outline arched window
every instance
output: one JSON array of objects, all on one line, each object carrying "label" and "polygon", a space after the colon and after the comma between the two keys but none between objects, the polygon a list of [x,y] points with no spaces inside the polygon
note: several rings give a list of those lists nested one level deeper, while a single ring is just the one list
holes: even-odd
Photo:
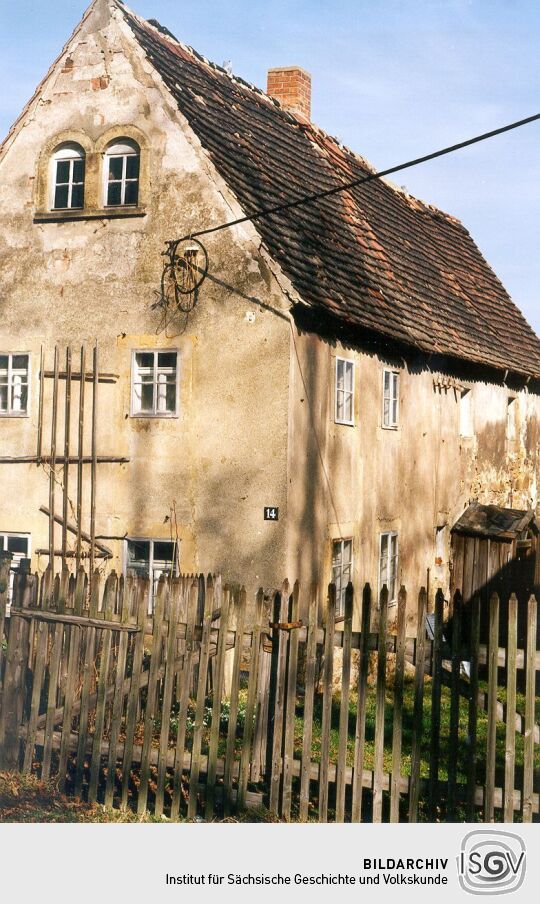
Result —
[{"label": "arched window", "polygon": [[52,182],[53,186],[52,209],[83,209],[84,202],[85,152],[79,145],[74,143],[64,143],[54,153],[52,159]]},{"label": "arched window", "polygon": [[105,154],[105,166],[104,170],[105,182],[105,206],[136,206],[138,202],[139,189],[140,149],[136,143],[128,139],[119,139],[108,147]]}]

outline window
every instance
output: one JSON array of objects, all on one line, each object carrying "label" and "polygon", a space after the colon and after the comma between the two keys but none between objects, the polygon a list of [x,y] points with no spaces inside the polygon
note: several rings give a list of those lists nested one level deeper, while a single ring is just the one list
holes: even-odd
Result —
[{"label": "window", "polygon": [[459,405],[459,428],[460,436],[465,437],[471,437],[474,435],[473,424],[472,390],[467,388],[460,390]]},{"label": "window", "polygon": [[383,398],[382,427],[390,429],[396,429],[398,425],[399,409],[399,372],[384,368],[383,373]]},{"label": "window", "polygon": [[29,368],[29,354],[0,353],[0,415],[7,416],[25,416],[28,412]]},{"label": "window", "polygon": [[140,157],[139,147],[133,142],[126,139],[112,145],[106,150],[104,171],[105,179],[105,206],[134,206],[138,205],[139,185]]},{"label": "window", "polygon": [[510,450],[515,450],[518,442],[519,431],[518,424],[518,402],[517,397],[509,397],[507,400],[507,418],[506,431],[507,443]]},{"label": "window", "polygon": [[380,534],[379,584],[379,594],[385,584],[388,589],[388,600],[390,605],[395,604],[397,600],[398,582],[398,536],[397,532],[385,532]]},{"label": "window", "polygon": [[133,358],[132,397],[132,416],[153,416],[160,417],[175,416],[177,412],[177,401],[178,353],[174,351],[136,351]]},{"label": "window", "polygon": [[64,144],[53,155],[52,163],[53,167],[53,189],[52,208],[56,210],[67,209],[83,209],[84,203],[85,156],[83,150],[78,144]]},{"label": "window", "polygon": [[345,596],[347,584],[352,580],[352,539],[334,541],[332,545],[332,581],[336,587],[336,614],[339,616],[343,615],[345,610]]},{"label": "window", "polygon": [[150,579],[149,610],[150,615],[154,607],[154,601],[160,576],[164,574],[168,575],[178,573],[176,543],[169,540],[127,539],[126,575],[146,578]]},{"label": "window", "polygon": [[0,550],[11,552],[13,556],[11,564],[10,579],[8,593],[8,607],[12,604],[12,600],[14,575],[20,566],[21,559],[30,557],[30,534],[2,533],[0,532]]},{"label": "window", "polygon": [[354,362],[346,359],[336,358],[335,385],[335,423],[354,425]]}]

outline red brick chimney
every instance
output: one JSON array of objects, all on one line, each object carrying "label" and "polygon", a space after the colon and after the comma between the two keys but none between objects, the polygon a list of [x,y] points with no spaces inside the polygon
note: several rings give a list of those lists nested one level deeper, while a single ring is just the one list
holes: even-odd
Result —
[{"label": "red brick chimney", "polygon": [[269,69],[268,74],[267,93],[272,97],[278,100],[283,108],[308,121],[311,115],[311,77],[309,73],[300,67],[281,67]]}]

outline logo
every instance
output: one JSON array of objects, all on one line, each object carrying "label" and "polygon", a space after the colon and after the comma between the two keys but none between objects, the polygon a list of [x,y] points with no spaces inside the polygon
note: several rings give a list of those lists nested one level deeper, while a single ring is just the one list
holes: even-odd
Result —
[{"label": "logo", "polygon": [[513,892],[520,888],[525,878],[526,862],[526,851],[524,841],[517,835],[506,832],[496,832],[488,830],[477,830],[466,835],[461,844],[461,850],[457,860],[459,879],[462,889],[468,893],[480,895],[499,895]]}]

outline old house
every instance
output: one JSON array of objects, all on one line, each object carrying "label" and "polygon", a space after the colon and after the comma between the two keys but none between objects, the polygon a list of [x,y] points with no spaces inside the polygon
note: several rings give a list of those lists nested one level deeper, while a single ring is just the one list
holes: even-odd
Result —
[{"label": "old house", "polygon": [[[117,0],[95,0],[0,147],[0,328],[1,544],[43,571],[54,548],[56,568],[64,557],[94,548],[97,564],[156,577],[163,569],[219,570],[229,578],[272,587],[287,574],[291,579],[388,584],[392,603],[402,581],[413,591],[428,580],[449,590],[452,527],[472,501],[527,512],[538,507],[540,387],[540,343],[460,222],[381,179],[182,243],[176,264],[167,268],[167,242],[373,173],[371,165],[310,122],[310,77],[297,67],[269,71],[268,94],[201,57],[155,21],[145,22]],[[91,435],[93,349],[97,341],[100,373],[95,437]],[[85,420],[80,425],[81,387],[85,387]],[[48,527],[52,504],[56,528],[52,538]],[[58,383],[57,406],[52,404],[52,384]]]}]

